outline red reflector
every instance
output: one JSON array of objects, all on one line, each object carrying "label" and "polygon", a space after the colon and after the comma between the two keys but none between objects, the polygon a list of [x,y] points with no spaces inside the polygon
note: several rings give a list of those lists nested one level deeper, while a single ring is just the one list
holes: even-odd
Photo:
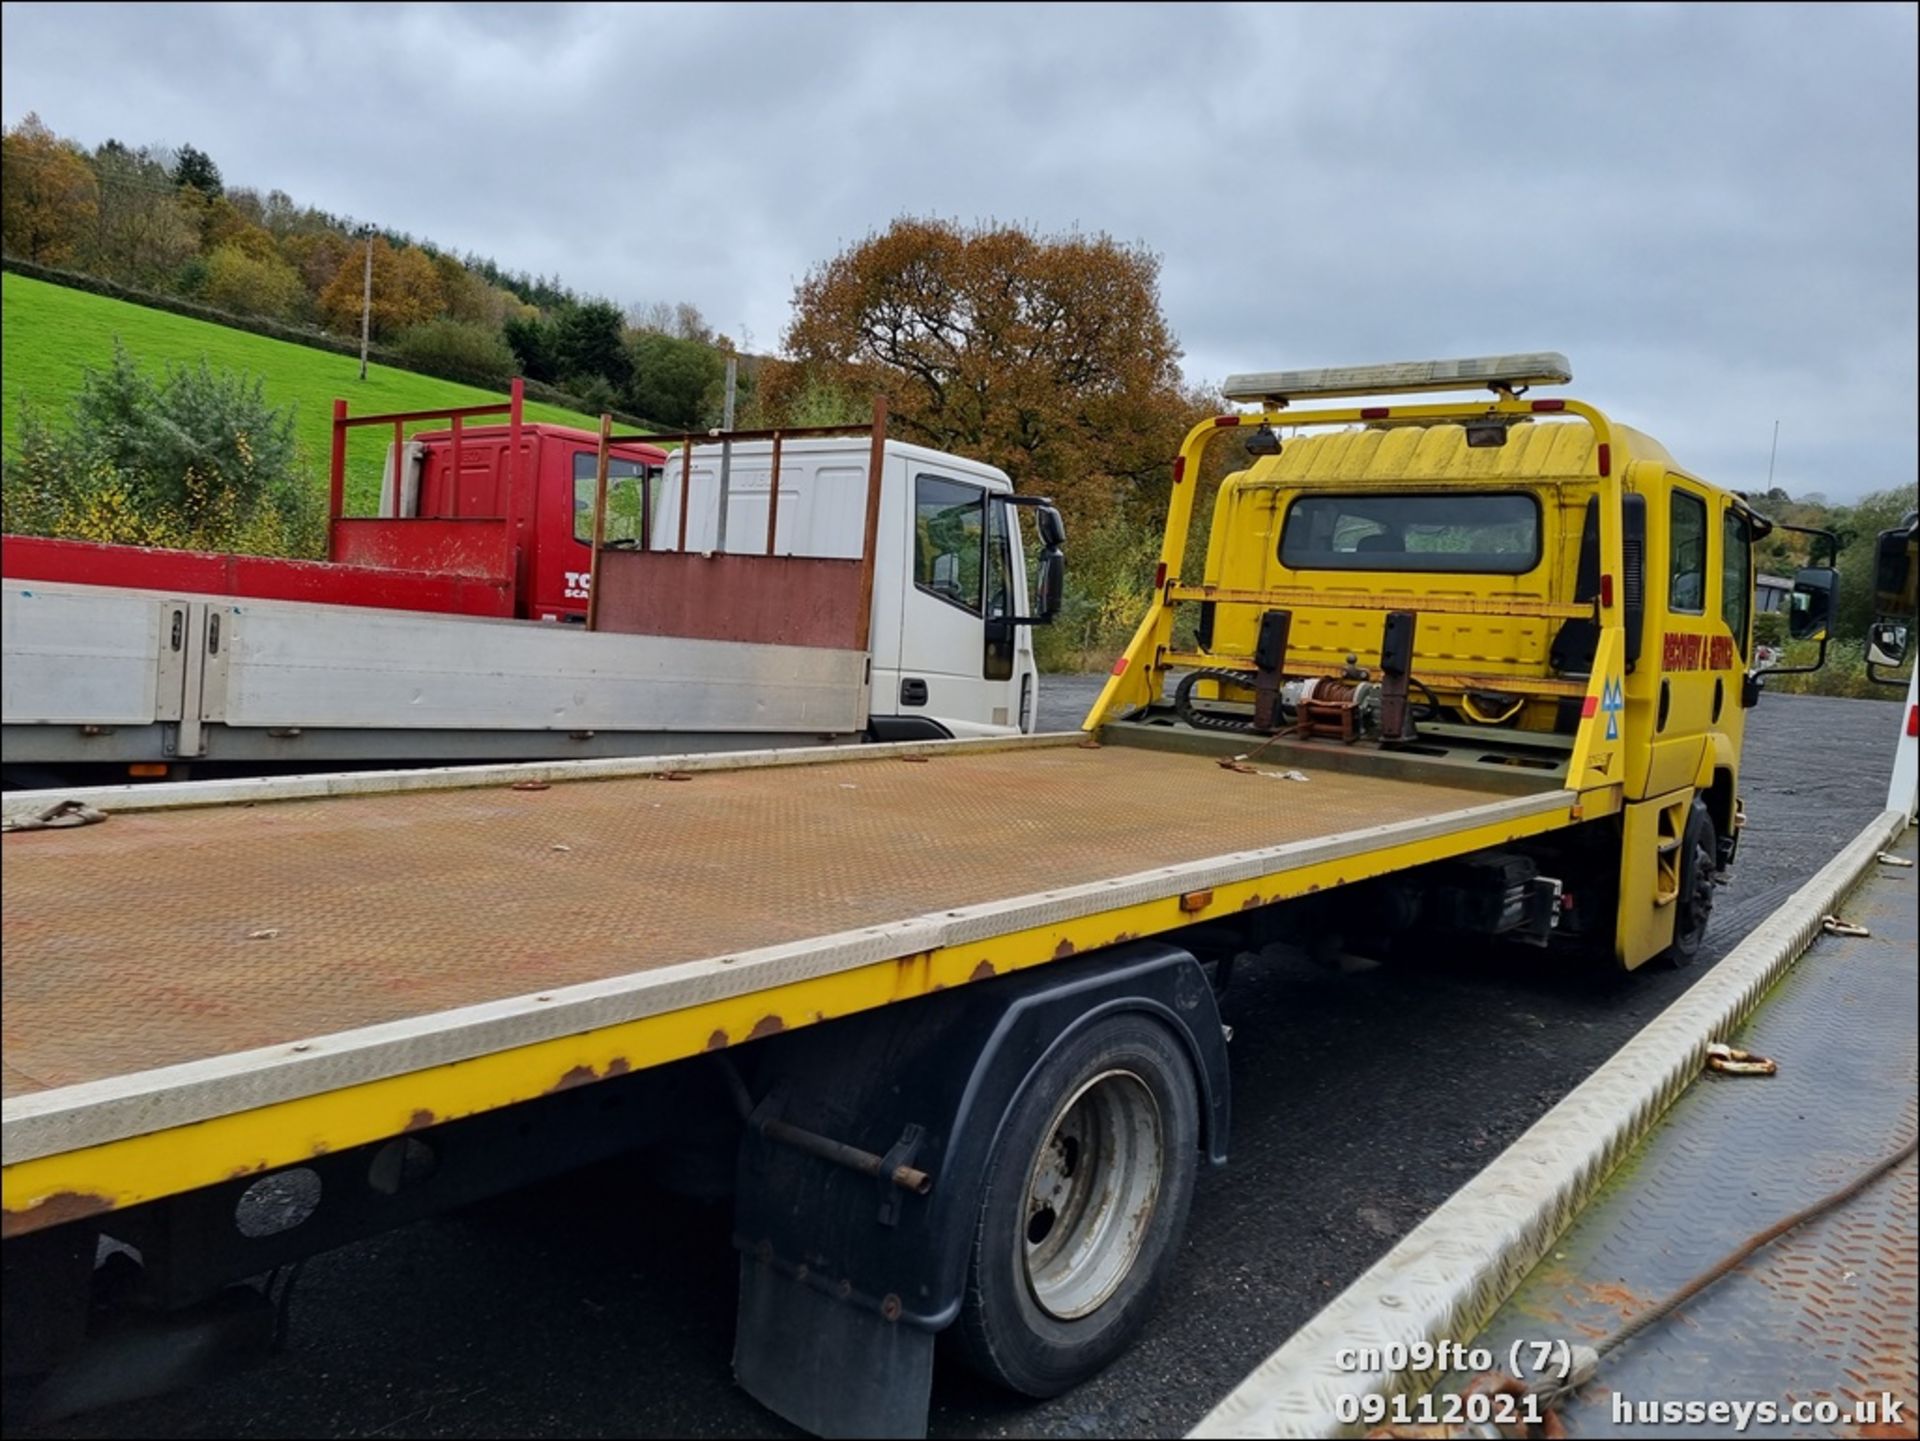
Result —
[{"label": "red reflector", "polygon": [[1168,569],[1167,563],[1163,561],[1157,564],[1155,573],[1154,586],[1156,590],[1161,588],[1166,584]]},{"label": "red reflector", "polygon": [[1602,442],[1598,447],[1598,471],[1601,476],[1608,476],[1611,472],[1611,464],[1610,445]]},{"label": "red reflector", "polygon": [[1590,718],[1595,714],[1598,708],[1598,698],[1590,695],[1583,699],[1582,718]]},{"label": "red reflector", "polygon": [[1366,407],[1361,409],[1359,413],[1362,420],[1376,420],[1388,418],[1390,414],[1390,407]]},{"label": "red reflector", "polygon": [[1614,602],[1614,591],[1613,578],[1609,573],[1600,578],[1600,598],[1602,606],[1611,607]]},{"label": "red reflector", "polygon": [[1114,664],[1112,668],[1111,675],[1118,676],[1124,674],[1128,667],[1128,658],[1122,655]]},{"label": "red reflector", "polygon": [[1174,485],[1178,485],[1183,481],[1185,468],[1185,457],[1183,455],[1176,458],[1173,465],[1172,480]]},{"label": "red reflector", "polygon": [[1565,401],[1561,399],[1539,399],[1531,402],[1530,408],[1535,413],[1556,413],[1563,412],[1565,408]]},{"label": "red reflector", "polygon": [[1906,728],[1906,735],[1911,738],[1920,737],[1920,706],[1912,706],[1909,711]]},{"label": "red reflector", "polygon": [[1239,426],[1241,418],[1238,414],[1215,417],[1214,426],[1222,428]]}]

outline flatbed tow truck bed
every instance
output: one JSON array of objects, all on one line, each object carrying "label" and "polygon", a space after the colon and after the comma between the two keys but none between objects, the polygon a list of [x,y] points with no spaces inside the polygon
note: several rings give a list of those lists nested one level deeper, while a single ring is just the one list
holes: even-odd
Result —
[{"label": "flatbed tow truck bed", "polygon": [[9,1232],[121,1206],[598,1079],[1404,866],[1560,827],[1579,815],[1578,793],[1495,766],[1413,781],[1333,743],[1276,746],[1239,771],[1217,763],[1240,746],[1206,739],[1181,749],[1109,733],[1103,746],[1070,736],[912,746],[907,754],[782,756],[773,766],[724,762],[564,784],[419,790],[114,814],[106,824],[4,837],[4,1127]]}]

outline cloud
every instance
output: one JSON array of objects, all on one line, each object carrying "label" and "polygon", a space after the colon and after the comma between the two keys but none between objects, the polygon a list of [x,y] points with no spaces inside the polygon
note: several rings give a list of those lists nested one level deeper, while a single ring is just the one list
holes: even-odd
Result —
[{"label": "cloud", "polygon": [[779,344],[794,284],[809,266],[903,212],[1103,230],[1163,255],[1163,299],[1195,380],[1246,370],[1556,347],[1573,357],[1581,394],[1661,436],[1685,463],[1732,486],[1760,486],[1777,417],[1782,483],[1839,497],[1914,483],[1916,460],[1916,13],[1912,7],[964,7],[8,7],[0,56],[8,124],[30,110],[80,140],[188,140],[213,154],[227,176],[627,301],[684,299],[763,349]]}]

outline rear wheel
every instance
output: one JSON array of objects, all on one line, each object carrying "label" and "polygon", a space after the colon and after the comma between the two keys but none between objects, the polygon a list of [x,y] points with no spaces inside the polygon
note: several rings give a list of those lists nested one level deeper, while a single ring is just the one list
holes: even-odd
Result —
[{"label": "rear wheel", "polygon": [[1692,964],[1701,953],[1713,908],[1718,851],[1717,832],[1705,801],[1696,797],[1690,809],[1682,843],[1679,894],[1676,903],[1674,940],[1662,957],[1667,964],[1677,968]]},{"label": "rear wheel", "polygon": [[1122,1352],[1144,1324],[1175,1258],[1191,1202],[1199,1142],[1198,1089],[1184,1049],[1166,1028],[1145,1016],[1119,1015],[1098,1023],[1071,1039],[1031,1077],[993,1151],[976,1228],[965,1301],[955,1333],[971,1364],[987,1378],[1031,1397],[1056,1395],[1098,1371]]}]

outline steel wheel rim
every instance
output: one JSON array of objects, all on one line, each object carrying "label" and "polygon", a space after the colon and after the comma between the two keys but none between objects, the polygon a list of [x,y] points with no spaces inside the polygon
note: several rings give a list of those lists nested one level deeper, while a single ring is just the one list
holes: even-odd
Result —
[{"label": "steel wheel rim", "polygon": [[1019,1240],[1024,1278],[1035,1303],[1055,1320],[1076,1320],[1096,1310],[1120,1287],[1139,1258],[1159,1196],[1165,1164],[1161,1115],[1152,1089],[1134,1072],[1116,1069],[1103,1072],[1082,1085],[1056,1113],[1030,1167]]}]

